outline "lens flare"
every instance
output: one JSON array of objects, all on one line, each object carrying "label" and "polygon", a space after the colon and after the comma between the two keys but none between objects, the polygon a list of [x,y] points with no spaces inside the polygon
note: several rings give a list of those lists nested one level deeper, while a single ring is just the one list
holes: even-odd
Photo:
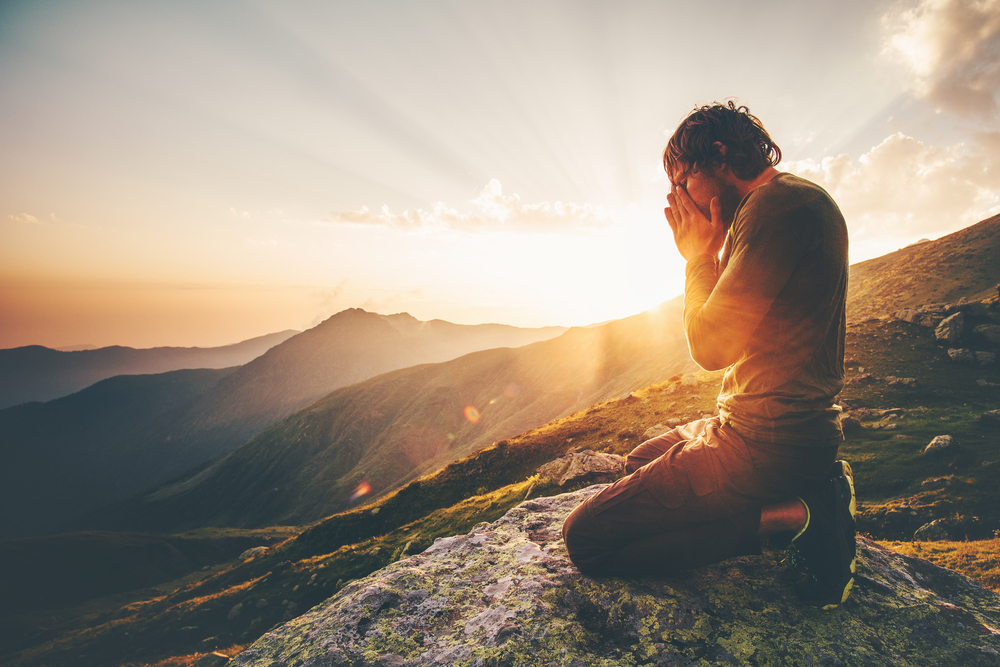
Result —
[{"label": "lens flare", "polygon": [[470,422],[474,424],[478,422],[480,418],[480,413],[476,407],[470,405],[464,408],[464,414],[466,419]]},{"label": "lens flare", "polygon": [[367,494],[371,491],[371,485],[366,481],[362,481],[357,488],[348,501],[353,502],[359,498]]}]

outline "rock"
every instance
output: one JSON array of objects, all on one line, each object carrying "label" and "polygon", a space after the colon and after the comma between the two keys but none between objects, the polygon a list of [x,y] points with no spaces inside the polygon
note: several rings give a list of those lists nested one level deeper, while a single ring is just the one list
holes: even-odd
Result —
[{"label": "rock", "polygon": [[948,533],[940,518],[924,525],[915,531],[913,538],[914,541],[937,541],[950,539]]},{"label": "rock", "polygon": [[863,428],[860,420],[849,414],[842,414],[840,418],[841,429],[848,432],[861,429]]},{"label": "rock", "polygon": [[990,324],[985,324],[974,327],[973,331],[994,345],[1000,345],[1000,325]]},{"label": "rock", "polygon": [[873,384],[877,379],[868,373],[861,373],[850,378],[847,382],[847,384],[856,385],[868,385]]},{"label": "rock", "polygon": [[858,541],[857,581],[851,601],[828,613],[799,604],[792,590],[792,573],[775,552],[740,558],[663,578],[629,579],[584,577],[567,559],[560,528],[565,516],[598,486],[574,493],[526,501],[492,524],[481,524],[469,534],[439,540],[427,552],[398,562],[355,582],[298,618],[265,634],[230,663],[237,666],[294,665],[368,665],[571,666],[804,664],[809,665],[995,665],[1000,646],[1000,597],[954,572],[889,551],[862,537]]},{"label": "rock", "polygon": [[591,450],[580,451],[545,464],[537,469],[537,473],[544,479],[551,480],[561,487],[570,483],[582,481],[608,482],[618,478],[624,472],[625,458],[619,455],[604,453],[596,453]]},{"label": "rock", "polygon": [[240,561],[245,561],[258,556],[263,555],[267,553],[270,547],[264,546],[257,546],[259,547],[254,547],[243,552],[238,557]]},{"label": "rock", "polygon": [[963,348],[958,349],[948,349],[947,353],[952,360],[958,363],[975,363],[976,359],[971,350]]},{"label": "rock", "polygon": [[980,386],[987,387],[996,387],[1000,386],[1000,384],[991,382],[985,379],[976,379],[976,384]]},{"label": "rock", "polygon": [[950,483],[947,478],[942,477],[940,478],[931,478],[924,480],[921,484],[921,490],[933,490],[947,487]]},{"label": "rock", "polygon": [[909,387],[915,387],[919,384],[917,378],[904,378],[892,376],[886,376],[885,381],[890,385],[901,385]]},{"label": "rock", "polygon": [[241,602],[234,605],[228,613],[227,619],[231,621],[236,619],[240,614],[242,610],[243,606],[243,602]]},{"label": "rock", "polygon": [[935,329],[935,338],[939,343],[953,345],[960,339],[964,333],[964,315],[960,311],[947,317],[941,321]]},{"label": "rock", "polygon": [[881,416],[878,410],[866,408],[856,408],[851,410],[850,415],[855,417],[861,421],[872,421],[880,418]]},{"label": "rock", "polygon": [[695,376],[689,374],[684,376],[681,382],[681,385],[687,387],[698,386],[700,383],[699,379]]},{"label": "rock", "polygon": [[903,417],[905,414],[905,410],[902,408],[890,408],[886,409],[882,409],[877,411],[880,417]]},{"label": "rock", "polygon": [[984,425],[995,427],[1000,426],[1000,409],[996,410],[992,410],[981,414],[979,418],[979,422]]},{"label": "rock", "polygon": [[975,351],[974,354],[975,360],[982,366],[989,365],[996,362],[996,354],[991,351]]},{"label": "rock", "polygon": [[955,446],[954,438],[950,435],[941,435],[935,437],[925,448],[924,452],[939,451],[947,450]]}]

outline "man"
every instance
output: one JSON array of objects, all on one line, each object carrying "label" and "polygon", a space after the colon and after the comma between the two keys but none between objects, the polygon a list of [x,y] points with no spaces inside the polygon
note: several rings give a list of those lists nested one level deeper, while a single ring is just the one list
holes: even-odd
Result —
[{"label": "man", "polygon": [[848,258],[847,224],[832,198],[817,185],[774,169],[782,154],[757,118],[731,102],[697,108],[678,127],[664,151],[663,163],[672,185],[665,214],[686,264],[684,323],[691,357],[706,370],[727,369],[718,400],[719,416],[687,424],[638,446],[627,458],[627,476],[589,498],[568,517],[562,529],[570,557],[582,572],[594,575],[664,574],[741,555],[760,553],[760,538],[789,545],[801,576],[795,587],[802,602],[824,608],[836,607],[848,598],[853,583],[855,546],[853,477],[848,463],[835,460],[842,435],[835,398],[842,388]]}]

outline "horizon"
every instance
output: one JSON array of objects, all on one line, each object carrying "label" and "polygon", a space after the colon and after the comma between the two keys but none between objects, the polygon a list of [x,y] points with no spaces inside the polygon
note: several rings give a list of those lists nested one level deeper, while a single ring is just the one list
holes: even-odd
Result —
[{"label": "horizon", "polygon": [[[218,347],[289,329],[302,331],[349,307],[466,324],[497,323],[523,327],[584,326],[640,313],[683,293],[683,265],[662,214],[668,183],[658,161],[673,127],[696,105],[732,97],[760,118],[784,152],[779,168],[813,180],[832,193],[849,221],[852,264],[954,232],[1000,212],[1000,81],[994,55],[1000,36],[1000,0],[972,5],[955,0],[852,2],[846,7],[773,2],[747,7],[723,0],[699,5],[511,2],[500,6],[389,2],[328,6],[321,3],[216,5],[111,2],[4,3],[0,9],[0,282],[0,347]],[[700,26],[712,26],[725,46],[705,49]]]}]

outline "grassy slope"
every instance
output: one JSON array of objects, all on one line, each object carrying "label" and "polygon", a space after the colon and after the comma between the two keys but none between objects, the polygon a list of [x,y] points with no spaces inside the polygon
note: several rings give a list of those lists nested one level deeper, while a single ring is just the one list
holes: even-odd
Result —
[{"label": "grassy slope", "polygon": [[852,319],[858,320],[873,316],[884,316],[903,309],[932,303],[955,302],[964,297],[974,300],[980,300],[996,294],[996,285],[1000,283],[1000,215],[981,222],[936,240],[904,248],[890,254],[853,265],[849,290],[849,313]]}]

